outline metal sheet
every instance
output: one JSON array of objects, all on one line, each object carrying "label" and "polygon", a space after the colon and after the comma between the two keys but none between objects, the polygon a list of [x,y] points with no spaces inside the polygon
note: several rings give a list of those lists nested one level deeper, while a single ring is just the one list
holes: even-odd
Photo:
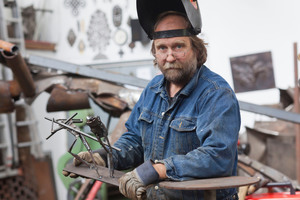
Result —
[{"label": "metal sheet", "polygon": [[[49,58],[39,56],[31,55],[28,59],[28,63],[33,65],[60,70],[71,73],[102,80],[112,82],[112,83],[124,85],[125,84],[134,86],[142,88],[146,87],[149,81],[147,80],[138,78],[131,76],[109,72],[104,70],[96,69],[86,66],[73,64]],[[264,115],[271,117],[273,117],[287,121],[300,124],[300,114],[289,112],[282,110],[254,104],[241,101],[239,101],[240,108],[241,110]]]},{"label": "metal sheet", "polygon": [[259,179],[255,177],[231,176],[233,177],[225,177],[215,178],[201,179],[186,181],[179,182],[171,181],[164,181],[160,183],[159,182],[159,186],[164,188],[178,190],[211,190],[229,188],[233,188],[242,186],[251,185],[256,183],[259,182]]},{"label": "metal sheet", "polygon": [[98,176],[96,171],[94,169],[90,169],[89,167],[81,165],[76,167],[71,163],[70,163],[65,166],[64,171],[71,172],[76,174],[80,176],[96,180],[111,184],[117,186],[119,186],[118,180],[121,176],[125,174],[124,172],[116,170],[114,170],[114,176],[112,179],[109,175],[110,173],[108,168],[104,167],[98,166],[98,171],[101,176],[101,177]]},{"label": "metal sheet", "polygon": [[127,75],[114,73],[102,70],[96,69],[91,68],[83,65],[78,65],[57,60],[49,58],[39,56],[35,56],[31,55],[28,59],[28,63],[34,65],[60,70],[67,72],[84,76],[98,79],[111,82],[118,84],[125,84],[134,86],[139,87],[145,87],[149,81],[131,76]]}]

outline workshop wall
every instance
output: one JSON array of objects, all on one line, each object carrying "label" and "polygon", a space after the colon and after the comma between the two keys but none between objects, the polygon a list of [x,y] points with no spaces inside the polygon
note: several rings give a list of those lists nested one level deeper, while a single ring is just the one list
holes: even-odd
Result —
[{"label": "workshop wall", "polygon": [[[199,0],[203,24],[203,29],[200,35],[208,44],[208,60],[206,64],[209,68],[221,75],[233,86],[230,62],[230,58],[238,56],[269,51],[272,53],[274,75],[276,87],[283,88],[292,87],[294,83],[293,43],[299,41],[300,29],[296,22],[300,17],[300,2],[296,0],[283,1],[279,0],[248,0],[244,1],[236,0],[217,1],[207,0]],[[46,12],[36,11],[37,19],[37,27],[33,39],[56,43],[56,52],[36,51],[28,51],[27,53],[47,56],[78,64],[84,64],[151,59],[150,51],[151,43],[147,40],[132,42],[131,19],[137,19],[135,4],[135,0],[55,0],[49,1],[34,0],[20,1],[22,8],[33,4],[36,9],[46,9],[52,12]],[[237,93],[239,100],[260,104],[270,104],[279,102],[279,94],[276,88],[252,92]],[[242,112],[242,129],[245,124],[250,126],[254,119],[263,117]],[[48,141],[46,149],[53,151],[55,165],[57,156],[66,152],[65,148],[60,149],[56,145],[54,151]],[[43,118],[45,113],[40,112],[46,108],[37,105],[45,106],[43,97],[39,97],[34,105]],[[65,190],[57,178],[57,187],[59,199],[65,199],[66,195]],[[47,126],[42,120],[40,124],[41,132],[45,132]],[[66,144],[65,139],[61,139],[60,144]],[[145,77],[150,77],[146,70]]]},{"label": "workshop wall", "polygon": [[[39,27],[36,31],[35,36],[38,40],[56,43],[56,52],[49,55],[62,60],[79,64],[83,63],[102,62],[109,62],[121,60],[132,60],[137,58],[141,59],[150,58],[150,41],[145,39],[141,42],[132,42],[132,30],[132,26],[136,31],[135,22],[131,20],[137,20],[137,16],[135,8],[135,1],[123,0],[103,0],[99,1],[85,0],[68,0],[62,1],[58,0],[48,1],[33,1],[34,7],[42,9],[48,9],[53,12],[36,12],[37,20],[37,27]],[[29,6],[31,1],[22,2],[24,7]]]}]

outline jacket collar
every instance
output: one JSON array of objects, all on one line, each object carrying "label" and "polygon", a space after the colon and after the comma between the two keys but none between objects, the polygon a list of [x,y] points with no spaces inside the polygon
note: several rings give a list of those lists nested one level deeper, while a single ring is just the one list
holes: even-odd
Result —
[{"label": "jacket collar", "polygon": [[[197,70],[192,78],[186,86],[182,89],[178,95],[184,94],[183,95],[189,96],[190,94],[194,89],[198,83],[198,81],[203,70],[204,70],[205,66],[204,65],[199,68],[197,68]],[[166,93],[166,80],[164,76],[161,80],[152,86],[150,86],[150,89],[155,93]]]}]

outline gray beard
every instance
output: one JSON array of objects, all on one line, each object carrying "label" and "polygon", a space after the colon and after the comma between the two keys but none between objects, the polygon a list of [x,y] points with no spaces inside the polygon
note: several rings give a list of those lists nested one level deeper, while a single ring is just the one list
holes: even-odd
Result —
[{"label": "gray beard", "polygon": [[158,65],[159,68],[163,74],[166,79],[167,80],[172,83],[177,84],[185,84],[189,82],[195,73],[197,69],[197,59],[195,58],[192,60],[188,61],[185,63],[181,64],[177,62],[173,63],[166,63],[166,64],[162,66]]}]

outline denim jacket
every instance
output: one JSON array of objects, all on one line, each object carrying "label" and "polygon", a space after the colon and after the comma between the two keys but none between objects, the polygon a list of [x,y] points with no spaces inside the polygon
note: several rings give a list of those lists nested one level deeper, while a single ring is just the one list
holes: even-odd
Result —
[{"label": "denim jacket", "polygon": [[[170,101],[166,90],[164,77],[161,75],[156,76],[147,86],[144,90],[132,111],[131,115],[125,125],[127,130],[114,145],[122,150],[121,152],[113,151],[114,165],[116,169],[125,169],[136,167],[145,161],[150,160],[165,164],[168,179],[179,181],[206,178],[231,176],[236,175],[237,163],[237,143],[240,124],[240,112],[238,102],[234,93],[226,81],[220,76],[213,72],[203,65],[197,71],[189,83],[175,96],[173,101]],[[167,190],[156,186],[149,188],[147,194],[150,199],[203,199],[203,191],[181,191]],[[230,199],[236,192],[236,188],[229,189],[217,190],[217,199]]]}]

